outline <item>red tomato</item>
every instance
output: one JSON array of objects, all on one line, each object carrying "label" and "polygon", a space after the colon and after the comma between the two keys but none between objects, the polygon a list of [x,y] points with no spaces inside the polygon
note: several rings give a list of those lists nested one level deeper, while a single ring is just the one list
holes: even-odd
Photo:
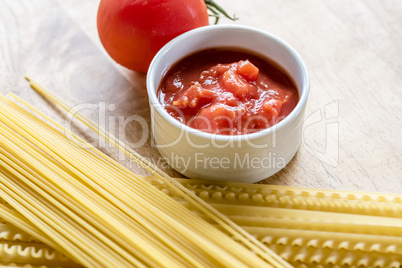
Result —
[{"label": "red tomato", "polygon": [[151,60],[162,46],[175,37],[189,30],[203,26],[208,25],[208,15],[206,6],[204,0],[101,0],[98,11],[97,22],[98,31],[100,39],[105,49],[112,58],[118,63],[130,69],[141,72],[147,72]]}]

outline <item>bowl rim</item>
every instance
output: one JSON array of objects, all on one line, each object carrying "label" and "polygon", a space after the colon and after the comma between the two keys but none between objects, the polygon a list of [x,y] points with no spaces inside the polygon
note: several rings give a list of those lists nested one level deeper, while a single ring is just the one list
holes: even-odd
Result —
[{"label": "bowl rim", "polygon": [[[263,30],[249,26],[239,25],[210,25],[193,29],[182,34],[176,37],[163,46],[158,52],[152,60],[147,73],[146,82],[148,96],[150,104],[170,123],[184,131],[201,138],[212,139],[215,141],[246,140],[252,140],[261,138],[263,136],[269,135],[282,128],[294,119],[298,114],[302,113],[307,101],[310,89],[310,80],[308,71],[305,64],[299,54],[288,44],[276,36]],[[267,37],[274,40],[286,49],[290,53],[302,70],[302,78],[305,82],[302,89],[299,90],[300,98],[296,106],[291,113],[278,123],[268,128],[250,134],[232,135],[215,134],[202,131],[188,126],[180,122],[169,115],[164,106],[159,100],[157,96],[157,92],[159,85],[152,85],[155,87],[151,87],[153,78],[156,74],[155,67],[159,62],[160,58],[164,56],[172,47],[186,39],[203,32],[223,30],[222,29],[238,31],[250,31]],[[181,57],[176,62],[182,59]],[[163,77],[166,73],[161,75]]]}]

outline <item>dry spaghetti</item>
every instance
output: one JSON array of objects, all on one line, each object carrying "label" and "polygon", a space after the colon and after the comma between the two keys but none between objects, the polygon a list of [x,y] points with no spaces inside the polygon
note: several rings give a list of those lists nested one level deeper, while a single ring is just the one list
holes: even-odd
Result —
[{"label": "dry spaghetti", "polygon": [[[193,194],[170,177],[154,167],[150,168],[165,181],[173,191],[179,193],[194,207],[206,214],[219,228],[209,223],[128,170],[96,150],[86,150],[71,142],[58,128],[52,126],[5,98],[1,96],[0,119],[0,166],[1,170],[0,183],[0,195],[76,261],[88,267],[209,267],[213,266],[232,267],[290,267],[286,262],[220,213]],[[130,152],[131,157],[149,167],[143,158]],[[90,128],[94,126],[90,121],[84,120]],[[106,137],[105,133],[102,129],[99,133]],[[117,139],[110,139],[121,145]]]}]

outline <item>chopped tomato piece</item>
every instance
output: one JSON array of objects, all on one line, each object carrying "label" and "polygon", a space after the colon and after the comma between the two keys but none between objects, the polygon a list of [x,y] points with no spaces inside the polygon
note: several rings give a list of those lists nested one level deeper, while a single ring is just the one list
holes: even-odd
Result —
[{"label": "chopped tomato piece", "polygon": [[234,96],[240,99],[251,98],[255,97],[257,93],[258,88],[254,85],[250,84],[245,81],[237,74],[233,68],[231,68],[223,74],[222,79],[222,83],[226,90],[232,92]]},{"label": "chopped tomato piece", "polygon": [[173,101],[173,105],[177,106],[181,108],[185,108],[188,107],[193,108],[197,106],[199,104],[200,100],[209,100],[213,99],[216,95],[217,94],[209,90],[203,89],[200,84],[197,82],[192,85],[185,91],[184,91],[176,101]]},{"label": "chopped tomato piece", "polygon": [[215,104],[202,109],[195,118],[191,125],[193,127],[210,133],[221,134],[229,134],[233,132],[236,116],[236,112],[234,108],[225,105],[219,104]]},{"label": "chopped tomato piece", "polygon": [[237,66],[237,74],[238,74],[245,79],[251,81],[256,81],[258,77],[259,71],[259,69],[254,65],[247,60],[245,61],[239,61],[238,65]]},{"label": "chopped tomato piece", "polygon": [[262,114],[270,121],[273,119],[278,119],[282,111],[282,102],[278,100],[274,99],[270,99],[266,101],[265,101],[263,105],[261,106],[262,110]]}]

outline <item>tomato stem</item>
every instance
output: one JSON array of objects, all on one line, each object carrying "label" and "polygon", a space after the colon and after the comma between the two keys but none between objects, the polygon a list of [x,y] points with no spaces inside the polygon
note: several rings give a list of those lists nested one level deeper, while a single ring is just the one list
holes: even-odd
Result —
[{"label": "tomato stem", "polygon": [[238,18],[235,17],[235,15],[232,17],[220,6],[212,0],[204,0],[208,10],[213,14],[209,14],[210,17],[215,17],[215,23],[213,24],[217,24],[219,20],[222,16],[227,18],[233,21],[237,20]]}]

